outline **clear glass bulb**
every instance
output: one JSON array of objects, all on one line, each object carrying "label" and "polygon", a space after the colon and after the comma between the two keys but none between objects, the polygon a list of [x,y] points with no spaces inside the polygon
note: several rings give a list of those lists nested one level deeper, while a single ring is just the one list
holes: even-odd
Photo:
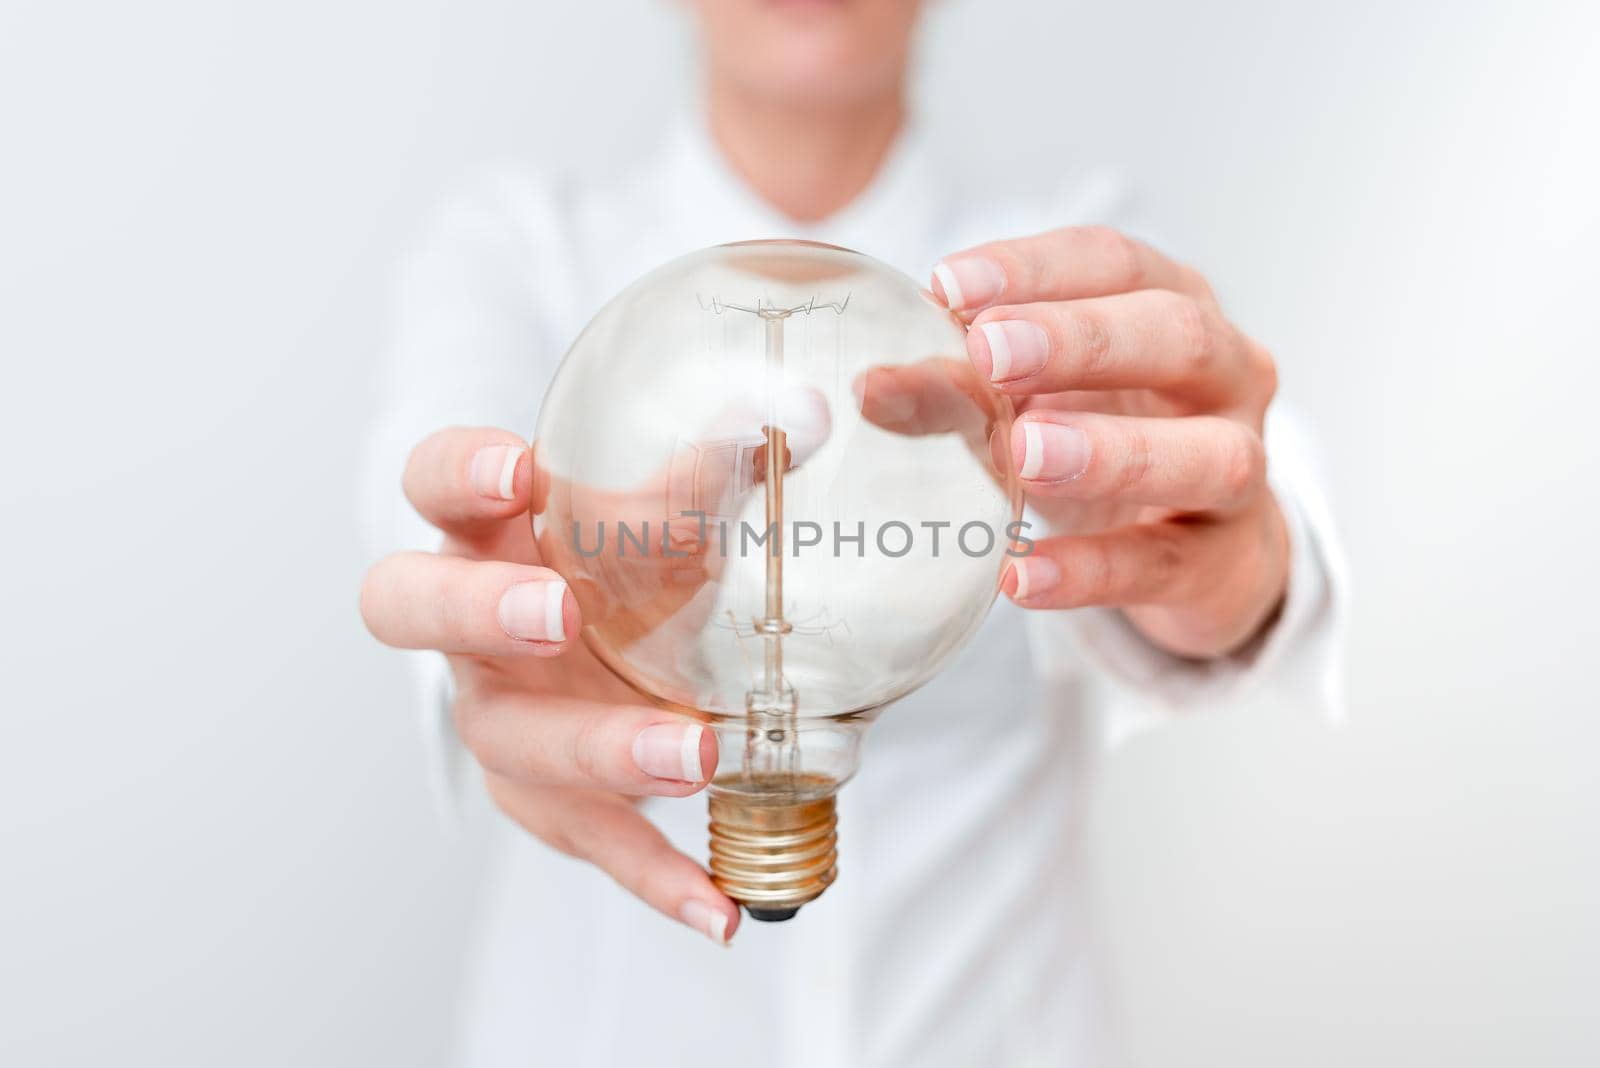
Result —
[{"label": "clear glass bulb", "polygon": [[618,676],[656,703],[699,718],[717,732],[721,756],[711,788],[711,871],[718,884],[758,919],[785,919],[831,884],[836,874],[834,793],[856,771],[862,731],[883,708],[927,681],[978,628],[995,598],[1007,551],[1018,533],[1020,495],[1009,447],[1011,405],[978,378],[966,356],[962,324],[909,278],[858,252],[808,242],[762,241],[713,247],[669,263],[629,287],[599,312],[569,351],[544,402],[535,439],[534,531],[545,563],[563,575],[580,603],[587,647]]}]

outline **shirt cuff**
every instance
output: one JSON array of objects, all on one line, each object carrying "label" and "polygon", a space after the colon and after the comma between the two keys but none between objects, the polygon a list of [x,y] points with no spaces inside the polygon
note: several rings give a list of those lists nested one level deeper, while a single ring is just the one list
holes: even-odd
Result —
[{"label": "shirt cuff", "polygon": [[1073,642],[1092,671],[1111,684],[1124,699],[1109,702],[1114,711],[1102,730],[1110,746],[1175,714],[1239,699],[1270,680],[1276,691],[1293,696],[1295,703],[1309,705],[1335,723],[1342,719],[1342,635],[1347,581],[1335,530],[1302,441],[1296,440],[1294,428],[1269,429],[1268,449],[1272,464],[1270,482],[1289,532],[1290,572],[1283,606],[1264,632],[1236,654],[1202,661],[1179,657],[1161,650],[1144,638],[1119,610],[1108,608],[1029,613],[1035,649],[1049,649],[1062,642]]}]

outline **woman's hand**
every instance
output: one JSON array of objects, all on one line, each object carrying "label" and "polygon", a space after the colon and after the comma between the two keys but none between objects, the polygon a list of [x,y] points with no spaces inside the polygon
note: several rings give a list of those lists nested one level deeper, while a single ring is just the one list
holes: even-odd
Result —
[{"label": "woman's hand", "polygon": [[455,725],[460,736],[484,771],[489,792],[503,812],[551,846],[595,865],[654,908],[725,944],[739,924],[738,907],[717,890],[702,867],[678,851],[637,811],[633,799],[645,795],[682,797],[702,789],[715,772],[718,756],[715,735],[696,722],[647,705],[592,657],[577,639],[581,623],[577,602],[560,577],[540,564],[527,517],[533,490],[532,458],[524,442],[508,431],[458,428],[440,431],[415,448],[402,481],[408,500],[445,535],[440,553],[398,553],[370,569],[361,590],[362,615],[374,636],[393,647],[446,652],[456,680]]},{"label": "woman's hand", "polygon": [[1027,608],[1060,609],[1094,605],[1118,606],[1152,643],[1180,656],[1215,657],[1240,648],[1273,617],[1285,593],[1289,565],[1286,523],[1265,480],[1263,418],[1277,386],[1271,355],[1227,321],[1200,274],[1115,231],[1100,227],[1072,227],[1018,240],[990,243],[947,257],[934,269],[934,292],[969,324],[968,355],[980,374],[1021,409],[1009,443],[1032,504],[1063,535],[1038,540],[1033,554],[1015,559],[1002,584],[1006,593]]}]

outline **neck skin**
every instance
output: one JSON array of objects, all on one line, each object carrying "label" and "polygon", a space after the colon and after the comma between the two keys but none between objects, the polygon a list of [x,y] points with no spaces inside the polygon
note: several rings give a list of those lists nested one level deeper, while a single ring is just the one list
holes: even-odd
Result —
[{"label": "neck skin", "polygon": [[769,204],[794,222],[811,223],[823,220],[847,206],[868,187],[886,158],[905,121],[905,101],[899,86],[873,99],[823,105],[787,102],[742,90],[713,74],[706,89],[711,135],[735,172]]}]

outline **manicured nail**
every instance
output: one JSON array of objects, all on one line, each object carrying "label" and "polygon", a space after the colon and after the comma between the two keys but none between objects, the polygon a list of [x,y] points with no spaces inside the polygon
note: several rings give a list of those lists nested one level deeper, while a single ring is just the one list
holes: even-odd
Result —
[{"label": "manicured nail", "polygon": [[917,405],[915,397],[899,383],[893,367],[884,366],[875,368],[854,379],[851,387],[859,412],[872,423],[891,429],[908,423],[915,416]]},{"label": "manicured nail", "polygon": [[1090,457],[1090,446],[1086,435],[1075,427],[1038,420],[1028,420],[1020,423],[1023,448],[1020,460],[1020,474],[1023,479],[1041,482],[1071,481],[1081,475],[1087,467]]},{"label": "manicured nail", "polygon": [[879,394],[875,399],[875,407],[871,414],[872,420],[887,428],[903,427],[913,421],[917,411],[917,402],[915,397],[908,392],[891,388]]},{"label": "manicured nail", "polygon": [[679,917],[685,924],[703,933],[718,945],[729,946],[726,934],[728,921],[726,915],[721,911],[699,901],[690,899],[680,908]]},{"label": "manicured nail", "polygon": [[815,392],[792,392],[781,398],[780,422],[788,436],[792,447],[799,443],[813,443],[826,438],[831,426],[831,414],[828,408],[826,398]]},{"label": "manicured nail", "polygon": [[474,455],[470,467],[470,479],[473,489],[481,496],[503,500],[514,500],[514,478],[517,465],[525,450],[521,446],[503,445],[481,447]]},{"label": "manicured nail", "polygon": [[988,376],[991,382],[999,383],[1029,377],[1044,368],[1048,355],[1048,339],[1043,329],[1035,323],[1024,320],[985,322],[979,330],[985,344],[971,346],[975,362],[983,369],[983,348],[987,347],[988,365]]},{"label": "manicured nail", "polygon": [[635,737],[632,749],[634,761],[641,771],[656,778],[695,783],[704,781],[706,761],[703,751],[709,741],[714,747],[714,739],[708,739],[706,729],[700,724],[663,723],[646,728]]},{"label": "manicured nail", "polygon": [[565,608],[567,585],[559,580],[545,580],[520,583],[507,589],[499,601],[498,616],[501,626],[508,635],[519,640],[557,642],[566,641]]},{"label": "manicured nail", "polygon": [[1047,592],[1059,584],[1061,577],[1060,567],[1052,560],[1044,556],[1032,555],[1013,559],[1010,564],[1015,586],[1009,593],[1014,600],[1024,600],[1030,597]]},{"label": "manicured nail", "polygon": [[1005,288],[1006,276],[999,264],[985,256],[969,255],[940,262],[933,270],[936,289],[948,308],[956,311],[983,307],[994,302]]}]

